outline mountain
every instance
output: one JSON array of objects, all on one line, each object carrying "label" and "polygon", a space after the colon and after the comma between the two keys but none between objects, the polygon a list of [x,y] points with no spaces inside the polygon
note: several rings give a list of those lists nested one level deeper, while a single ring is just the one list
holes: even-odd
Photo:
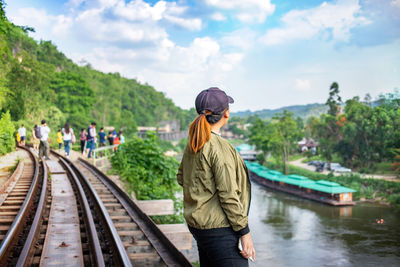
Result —
[{"label": "mountain", "polygon": [[263,119],[269,119],[273,117],[276,113],[282,113],[285,109],[293,113],[295,117],[301,117],[302,119],[306,119],[309,117],[314,116],[319,117],[323,113],[327,113],[328,107],[324,104],[315,103],[313,104],[288,106],[276,109],[265,109],[257,111],[253,111],[253,112],[249,110],[230,113],[234,117],[240,117],[242,118],[251,116],[256,115]]}]

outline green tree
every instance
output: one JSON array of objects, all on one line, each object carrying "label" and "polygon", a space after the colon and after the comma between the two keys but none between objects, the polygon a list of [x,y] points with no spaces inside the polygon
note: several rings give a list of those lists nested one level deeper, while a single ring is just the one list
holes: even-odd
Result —
[{"label": "green tree", "polygon": [[329,108],[328,113],[329,114],[333,116],[337,116],[340,111],[340,104],[342,101],[342,100],[339,94],[339,86],[337,82],[333,82],[330,87],[329,92],[329,98],[327,99],[326,106],[327,104]]},{"label": "green tree", "polygon": [[7,113],[3,113],[0,117],[0,155],[2,155],[10,152],[14,150],[15,144],[15,140],[13,136],[14,132],[15,132],[15,128],[11,120],[11,117],[9,112],[5,112]]},{"label": "green tree", "polygon": [[287,162],[289,161],[289,156],[296,145],[296,143],[301,137],[301,131],[298,127],[295,120],[293,118],[293,114],[285,109],[284,112],[280,114],[276,114],[273,118],[273,122],[269,126],[271,129],[270,143],[272,153],[281,159],[283,171],[284,175],[289,173]]},{"label": "green tree", "polygon": [[252,123],[250,127],[249,128],[249,143],[253,145],[255,145],[257,150],[262,151],[262,154],[261,163],[264,163],[269,152],[270,152],[271,148],[270,135],[271,137],[271,128],[267,125],[269,124],[261,119],[262,118],[257,117]]},{"label": "green tree", "polygon": [[61,72],[56,74],[50,85],[51,89],[53,89],[56,96],[56,104],[59,109],[63,112],[69,114],[69,119],[72,126],[78,127],[83,125],[76,124],[72,119],[78,119],[79,123],[85,122],[85,120],[80,119],[85,116],[90,118],[90,112],[93,107],[95,100],[95,95],[93,90],[89,86],[85,79],[78,75],[74,73],[68,72]]}]

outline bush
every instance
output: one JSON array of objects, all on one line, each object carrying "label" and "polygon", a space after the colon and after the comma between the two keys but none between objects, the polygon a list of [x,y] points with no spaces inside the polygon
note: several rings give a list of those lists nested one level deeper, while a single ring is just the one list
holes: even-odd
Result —
[{"label": "bush", "polygon": [[[165,156],[156,135],[148,132],[146,140],[134,137],[126,143],[120,146],[118,150],[111,159],[113,170],[117,172],[127,184],[128,191],[134,191],[138,200],[167,199],[172,199],[175,203],[175,209],[178,214],[181,210],[181,205],[176,196],[176,193],[180,188],[176,180],[176,176],[179,164],[175,158]],[[174,223],[183,222],[183,217],[181,213],[173,216],[162,217],[156,216],[153,218],[162,223]]]},{"label": "bush", "polygon": [[15,132],[15,128],[12,122],[11,121],[11,117],[9,112],[5,112],[7,113],[3,113],[0,119],[0,155],[3,155],[8,153],[14,150],[15,146],[15,140],[13,136],[14,132]]}]

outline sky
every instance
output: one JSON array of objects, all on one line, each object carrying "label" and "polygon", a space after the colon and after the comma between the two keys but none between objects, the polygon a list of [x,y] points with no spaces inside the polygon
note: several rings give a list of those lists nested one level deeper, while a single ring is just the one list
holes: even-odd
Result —
[{"label": "sky", "polygon": [[104,72],[118,72],[122,75],[151,85],[183,108],[193,108],[195,98],[200,91],[217,85],[236,100],[230,108],[234,111],[269,109],[292,105],[326,102],[331,82],[338,82],[342,99],[349,99],[355,96],[363,97],[368,93],[374,98],[383,93],[393,92],[395,88],[400,88],[400,0],[343,0],[327,1],[309,0],[305,1],[291,0],[162,0],[6,0],[6,15],[14,24],[32,26],[36,31],[30,35],[37,40],[50,40],[68,57],[80,65],[90,64],[94,68]]}]

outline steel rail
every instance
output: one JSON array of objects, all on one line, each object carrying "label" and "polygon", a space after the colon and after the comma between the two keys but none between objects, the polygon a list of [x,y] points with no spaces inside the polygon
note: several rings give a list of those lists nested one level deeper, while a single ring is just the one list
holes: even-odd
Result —
[{"label": "steel rail", "polygon": [[45,202],[47,198],[48,194],[47,186],[48,172],[46,165],[42,160],[43,178],[42,186],[40,196],[34,219],[31,226],[29,233],[17,262],[16,266],[27,266],[31,265],[33,250],[35,249],[35,245],[43,220],[43,215],[45,208]]},{"label": "steel rail", "polygon": [[34,198],[36,192],[39,184],[39,165],[38,161],[31,151],[27,148],[18,146],[20,148],[26,150],[34,163],[34,175],[31,186],[25,199],[21,207],[10,228],[0,245],[0,265],[7,261],[6,257],[12,248],[12,244],[13,244],[18,240],[16,240],[18,236],[23,229],[23,224],[25,224],[26,219],[28,216],[28,212],[31,208]]},{"label": "steel rail", "polygon": [[78,160],[90,171],[103,182],[106,186],[115,196],[144,234],[165,263],[169,266],[192,266],[188,259],[184,256],[162,232],[148,215],[143,212],[122,189],[119,188],[116,184],[97,168],[81,158]]},{"label": "steel rail", "polygon": [[106,229],[111,236],[112,241],[116,249],[116,256],[118,257],[117,261],[118,260],[122,266],[128,267],[132,266],[123,244],[117,231],[112,220],[109,215],[108,212],[99,196],[96,191],[86,177],[74,163],[68,159],[60,155],[55,152],[52,152],[59,157],[64,159],[68,164],[73,169],[76,174],[77,172],[80,179],[80,183],[84,182],[83,183],[90,193],[92,198],[100,211],[102,218],[105,223],[105,226],[109,229]]},{"label": "steel rail", "polygon": [[91,210],[85,193],[81,184],[80,183],[78,178],[75,173],[63,157],[59,157],[61,162],[68,170],[77,188],[77,192],[81,203],[85,222],[89,233],[89,240],[90,240],[96,266],[102,267],[106,266],[105,265],[104,259],[99,239]]}]

